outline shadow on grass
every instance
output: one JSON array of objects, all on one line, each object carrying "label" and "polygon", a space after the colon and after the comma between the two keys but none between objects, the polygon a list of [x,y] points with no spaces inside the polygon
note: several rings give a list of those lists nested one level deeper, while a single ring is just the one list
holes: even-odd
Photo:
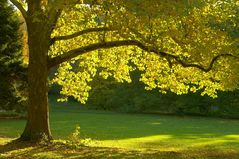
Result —
[{"label": "shadow on grass", "polygon": [[43,158],[50,159],[56,158],[65,159],[65,158],[78,159],[84,158],[85,159],[127,159],[131,158],[142,159],[190,159],[194,158],[201,159],[239,159],[239,153],[235,152],[225,153],[217,151],[202,151],[204,152],[196,151],[184,151],[180,152],[170,151],[130,151],[123,149],[110,148],[102,147],[90,147],[82,145],[82,146],[73,147],[69,145],[62,142],[56,142],[46,145],[35,145],[23,142],[13,141],[4,145],[0,145],[0,158],[5,158],[18,159],[22,158],[26,159],[30,158],[43,159]]},{"label": "shadow on grass", "polygon": [[17,141],[13,141],[4,145],[0,145],[0,158],[9,158],[13,159],[22,158],[26,159],[31,158],[63,158],[61,159],[68,158],[72,158],[97,159],[114,158],[118,159],[125,158],[151,158],[149,159],[158,158],[171,158],[169,159],[178,158],[182,158],[182,157],[181,153],[170,151],[172,152],[159,152],[143,153],[139,151],[129,151],[122,149],[111,148],[101,147],[92,147],[81,145],[82,146],[73,147],[61,142],[56,142],[46,145],[34,145],[30,143],[21,142]]}]

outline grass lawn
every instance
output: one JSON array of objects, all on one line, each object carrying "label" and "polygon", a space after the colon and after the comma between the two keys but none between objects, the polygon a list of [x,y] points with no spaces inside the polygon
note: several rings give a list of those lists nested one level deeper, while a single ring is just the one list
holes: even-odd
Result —
[{"label": "grass lawn", "polygon": [[193,117],[183,117],[167,116],[144,114],[128,114],[98,111],[93,111],[85,109],[74,102],[60,104],[55,102],[55,98],[50,98],[51,110],[51,127],[53,135],[55,139],[69,139],[70,134],[74,131],[78,124],[81,129],[81,138],[90,138],[86,145],[90,147],[83,146],[76,148],[69,147],[63,144],[58,142],[45,148],[40,146],[18,149],[10,148],[14,145],[4,145],[11,140],[17,137],[23,130],[25,124],[25,120],[0,120],[0,143],[3,155],[1,157],[18,158],[26,158],[27,154],[35,158],[124,158],[163,158],[167,159],[188,158],[215,158],[219,159],[223,158],[234,159],[239,159],[239,120],[233,120],[213,118]]}]

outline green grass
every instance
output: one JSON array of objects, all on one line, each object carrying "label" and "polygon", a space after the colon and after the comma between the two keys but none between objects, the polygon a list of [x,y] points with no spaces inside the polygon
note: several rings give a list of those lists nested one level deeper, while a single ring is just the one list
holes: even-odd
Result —
[{"label": "green grass", "polygon": [[[138,114],[128,114],[98,111],[90,111],[74,102],[71,102],[67,104],[60,104],[53,101],[55,98],[50,99],[51,107],[51,127],[53,135],[56,139],[68,139],[70,135],[78,124],[81,128],[81,134],[82,138],[91,138],[91,142],[88,143],[89,146],[95,146],[115,148],[120,148],[129,151],[137,151],[141,153],[156,152],[175,152],[185,154],[188,156],[205,156],[208,158],[219,155],[223,157],[234,154],[235,155],[228,158],[239,158],[239,124],[238,120],[234,120],[214,118],[192,117],[184,117]],[[0,137],[16,138],[22,132],[25,122],[24,120],[0,120]]]}]

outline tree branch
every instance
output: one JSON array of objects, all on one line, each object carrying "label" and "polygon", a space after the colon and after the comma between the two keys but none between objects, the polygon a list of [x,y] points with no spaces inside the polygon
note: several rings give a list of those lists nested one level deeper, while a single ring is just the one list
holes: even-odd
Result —
[{"label": "tree branch", "polygon": [[52,44],[53,44],[57,41],[64,40],[68,40],[76,37],[81,36],[84,34],[90,33],[93,32],[107,31],[111,31],[115,30],[110,28],[104,27],[100,27],[102,28],[91,28],[80,31],[72,34],[63,36],[59,36],[52,38],[51,43]]},{"label": "tree branch", "polygon": [[26,10],[24,9],[21,3],[16,0],[10,0],[11,3],[16,6],[21,13],[25,20],[27,20],[28,17],[27,14]]},{"label": "tree branch", "polygon": [[192,63],[188,63],[188,64],[184,62],[181,60],[174,59],[176,60],[176,61],[180,63],[183,67],[192,67],[197,68],[205,72],[209,72],[213,67],[214,64],[219,58],[224,57],[233,57],[239,59],[239,57],[237,57],[231,54],[226,54],[226,53],[224,54],[220,54],[214,57],[211,61],[208,67],[206,68],[200,65]]},{"label": "tree branch", "polygon": [[170,54],[147,46],[138,41],[134,40],[122,40],[120,41],[115,41],[100,43],[90,44],[90,45],[71,50],[63,54],[53,58],[49,59],[48,63],[48,67],[49,69],[55,66],[72,59],[73,58],[78,56],[95,50],[102,49],[106,49],[115,47],[126,46],[136,46],[147,52],[150,52],[155,53],[155,54],[167,59],[169,62],[169,64],[173,64],[171,62],[171,60],[175,60],[176,62],[184,67],[192,67],[197,68],[205,72],[209,72],[213,67],[214,63],[221,57],[234,57],[239,59],[239,57],[237,57],[231,54],[221,54],[214,57],[211,61],[208,67],[206,67],[206,68],[198,64],[192,63],[187,63],[180,59],[180,57],[175,55]]},{"label": "tree branch", "polygon": [[[71,50],[63,54],[53,58],[49,59],[48,66],[48,68],[50,68],[57,65],[62,63],[63,62],[67,61],[73,58],[88,52],[100,49],[104,49],[116,47],[125,46],[137,46],[144,50],[151,52],[151,50],[143,45],[139,42],[134,40],[124,40],[120,41],[116,41],[100,43],[91,44],[87,46],[86,46]],[[160,54],[163,54],[165,56],[163,52]]]}]

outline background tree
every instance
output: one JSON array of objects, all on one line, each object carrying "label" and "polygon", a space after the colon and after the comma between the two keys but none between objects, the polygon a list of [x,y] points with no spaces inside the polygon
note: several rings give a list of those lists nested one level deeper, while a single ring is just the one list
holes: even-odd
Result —
[{"label": "background tree", "polygon": [[[190,8],[186,7],[188,4],[185,0],[179,1],[156,1],[152,0],[144,1],[129,1],[115,0],[105,1],[101,0],[95,1],[61,0],[55,1],[49,0],[26,0],[27,12],[24,8],[24,1],[10,0],[21,12],[26,21],[28,34],[29,54],[28,79],[29,85],[29,95],[28,118],[26,127],[20,139],[38,141],[42,139],[51,139],[51,135],[49,127],[48,88],[48,73],[49,69],[60,64],[57,75],[53,82],[56,82],[62,86],[62,95],[71,96],[84,103],[87,99],[88,93],[91,88],[88,84],[97,72],[105,78],[111,76],[120,82],[131,82],[129,73],[137,67],[143,73],[141,79],[147,86],[147,89],[159,88],[163,92],[169,90],[180,94],[202,90],[203,94],[208,94],[214,97],[217,90],[223,90],[237,88],[238,81],[231,83],[230,88],[225,86],[231,81],[238,75],[237,69],[231,70],[238,62],[238,53],[235,49],[230,38],[226,33],[209,25],[212,19],[216,21],[222,21],[234,14],[227,11],[226,14],[220,10],[221,4],[216,4],[217,1],[198,1],[194,5],[191,1]],[[234,6],[239,4],[234,1],[230,2]],[[128,63],[133,62],[133,66]],[[101,71],[97,71],[99,67]]]},{"label": "background tree", "polygon": [[25,76],[26,70],[22,65],[21,36],[19,30],[20,23],[19,22],[19,17],[13,7],[9,4],[7,0],[2,0],[0,3],[0,36],[0,82],[0,98],[1,102],[0,107],[1,109],[10,110],[21,111],[26,108],[22,105],[24,99],[21,94],[21,90],[23,86],[23,80]]}]

